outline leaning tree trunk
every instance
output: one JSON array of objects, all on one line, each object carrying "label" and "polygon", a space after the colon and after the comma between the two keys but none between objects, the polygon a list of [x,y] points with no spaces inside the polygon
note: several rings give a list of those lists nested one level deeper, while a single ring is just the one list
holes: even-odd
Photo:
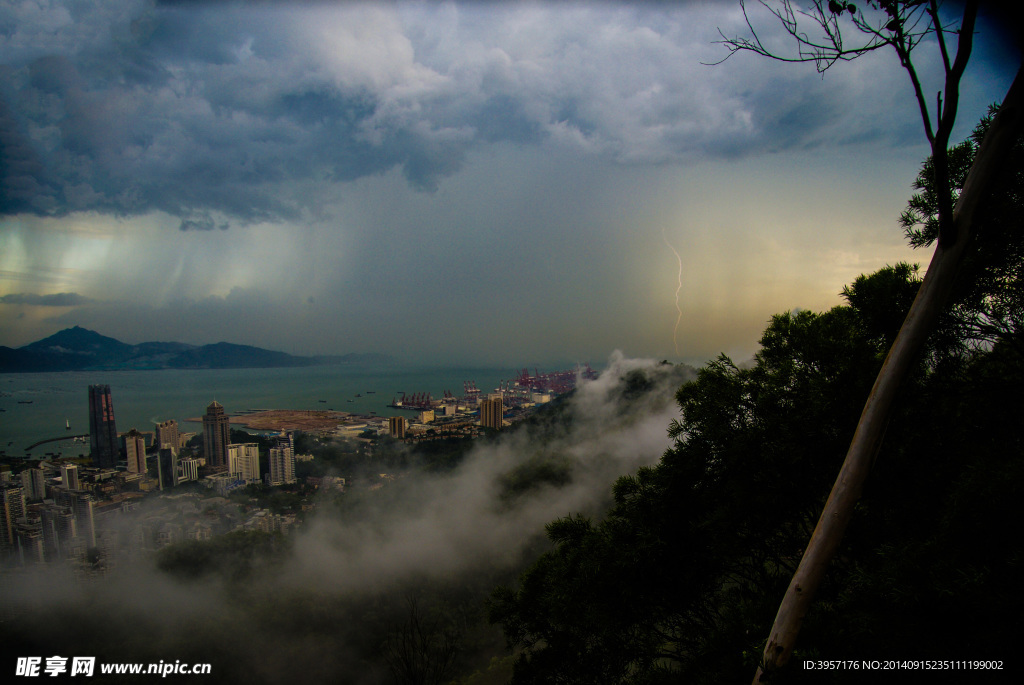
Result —
[{"label": "leaning tree trunk", "polygon": [[754,683],[764,682],[772,672],[785,665],[789,659],[802,623],[826,570],[840,543],[881,442],[897,391],[918,357],[949,297],[956,271],[973,237],[973,221],[976,209],[990,187],[1006,154],[1024,127],[1024,70],[1023,66],[1018,72],[978,151],[953,212],[951,235],[955,238],[945,245],[939,241],[919,291],[884,362],[868,397],[846,457],[808,545],[778,610]]}]

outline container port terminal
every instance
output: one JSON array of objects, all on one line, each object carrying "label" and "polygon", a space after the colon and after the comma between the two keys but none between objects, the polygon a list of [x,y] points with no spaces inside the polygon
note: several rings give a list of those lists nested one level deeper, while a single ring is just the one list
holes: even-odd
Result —
[{"label": "container port terminal", "polygon": [[[579,379],[593,380],[597,375],[588,363],[578,364],[572,369],[543,373],[535,368],[533,374],[525,367],[513,379],[500,381],[493,393],[500,394],[505,407],[517,407],[547,401],[552,396],[566,393],[574,389]],[[430,392],[399,393],[388,406],[392,408],[417,411],[442,410],[446,407],[451,407],[451,412],[471,410],[478,406],[482,397],[487,397],[472,380],[463,382],[463,393],[458,397],[446,388],[441,398],[434,398]]]}]

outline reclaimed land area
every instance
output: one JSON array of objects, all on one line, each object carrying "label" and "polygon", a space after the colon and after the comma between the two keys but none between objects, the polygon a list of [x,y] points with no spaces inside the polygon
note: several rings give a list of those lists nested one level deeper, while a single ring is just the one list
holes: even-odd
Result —
[{"label": "reclaimed land area", "polygon": [[[347,412],[320,410],[265,410],[238,416],[231,416],[230,423],[241,425],[250,430],[275,431],[295,430],[310,432],[316,432],[334,429],[351,415]],[[188,421],[202,423],[201,417],[187,419]]]}]

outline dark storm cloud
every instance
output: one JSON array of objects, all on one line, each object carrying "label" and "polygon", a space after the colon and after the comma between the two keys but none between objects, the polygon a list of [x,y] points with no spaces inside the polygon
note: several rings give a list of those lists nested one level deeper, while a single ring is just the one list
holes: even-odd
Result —
[{"label": "dark storm cloud", "polygon": [[739,70],[699,66],[701,56],[711,56],[714,21],[727,21],[704,5],[609,5],[529,6],[479,3],[457,6],[250,3],[114,1],[81,4],[70,0],[31,12],[23,6],[0,9],[4,65],[0,65],[0,212],[58,216],[87,209],[122,216],[159,210],[180,218],[182,230],[302,217],[324,186],[399,169],[412,188],[428,191],[462,168],[469,150],[490,143],[569,145],[625,163],[676,162],[691,156],[733,157],[764,151],[891,136],[885,129],[844,126],[843,94],[851,82],[835,78],[827,87],[799,75],[766,87],[760,75],[764,63],[748,59]]},{"label": "dark storm cloud", "polygon": [[211,231],[217,228],[224,230],[229,229],[229,224],[225,222],[218,225],[213,217],[208,214],[201,214],[192,218],[182,219],[179,228],[182,231],[196,230],[205,231]]},{"label": "dark storm cloud", "polygon": [[[435,176],[457,170],[463,153],[459,147],[427,139],[431,131],[412,125],[382,131],[377,144],[360,140],[359,127],[377,111],[377,96],[363,88],[340,87],[323,74],[308,74],[308,66],[280,56],[266,25],[232,12],[187,11],[147,12],[131,21],[130,41],[90,46],[72,55],[45,55],[22,64],[7,64],[0,132],[4,160],[3,211],[58,215],[87,208],[126,216],[158,209],[182,218],[182,228],[205,228],[210,222],[193,219],[192,213],[216,211],[243,221],[297,218],[300,203],[286,193],[273,192],[265,184],[322,179],[348,180],[400,166],[412,185],[425,188],[436,186]],[[267,59],[246,51],[256,34]],[[240,65],[245,57],[252,57],[252,66]]]},{"label": "dark storm cloud", "polygon": [[4,102],[0,99],[0,214],[33,213],[44,213],[56,206],[55,193],[47,181],[44,167],[32,144],[25,136],[18,122]]},{"label": "dark storm cloud", "polygon": [[477,131],[480,138],[491,142],[504,140],[520,143],[539,143],[543,136],[543,131],[539,122],[531,119],[523,102],[507,93],[499,93],[488,98],[480,108],[480,119]]},{"label": "dark storm cloud", "polygon": [[93,299],[72,292],[43,295],[28,293],[14,293],[0,296],[0,304],[64,307],[73,307],[92,303]]}]

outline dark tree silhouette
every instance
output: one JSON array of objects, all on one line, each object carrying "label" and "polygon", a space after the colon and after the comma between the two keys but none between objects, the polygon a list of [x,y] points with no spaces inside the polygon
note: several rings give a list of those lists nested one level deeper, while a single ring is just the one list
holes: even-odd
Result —
[{"label": "dark tree silhouette", "polygon": [[[798,51],[792,55],[776,54],[761,41],[745,6],[741,1],[751,36],[722,39],[731,56],[746,51],[788,62],[814,62],[819,71],[874,50],[891,47],[910,78],[931,150],[932,176],[936,201],[936,248],[922,284],[870,392],[844,462],[804,554],[781,603],[754,681],[759,682],[788,661],[803,621],[828,566],[841,541],[882,440],[899,389],[948,302],[960,264],[972,248],[976,213],[998,176],[1002,162],[1024,124],[1024,80],[1020,69],[998,112],[988,127],[955,204],[950,177],[948,147],[959,104],[960,86],[972,49],[980,0],[966,0],[959,22],[943,23],[937,0],[869,0],[859,6],[844,0],[814,0],[806,11],[787,0],[772,4],[758,0],[794,39]],[[945,80],[932,111],[913,60],[925,39],[934,39]],[[951,54],[947,39],[956,36],[955,52]],[[843,33],[852,33],[860,42],[849,43]],[[814,37],[803,28],[809,22],[817,33]]]},{"label": "dark tree silhouette", "polygon": [[407,612],[404,620],[392,627],[384,644],[383,654],[396,683],[400,685],[441,685],[451,678],[459,648],[460,632],[441,616],[430,616],[420,605],[419,599],[412,594],[406,597]]}]

